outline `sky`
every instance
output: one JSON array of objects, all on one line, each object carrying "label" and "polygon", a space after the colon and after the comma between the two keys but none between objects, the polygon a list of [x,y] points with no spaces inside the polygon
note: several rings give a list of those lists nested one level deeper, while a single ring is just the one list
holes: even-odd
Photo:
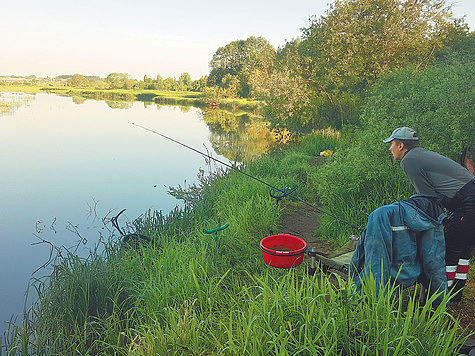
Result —
[{"label": "sky", "polygon": [[[243,0],[237,1],[215,0],[140,0],[8,0],[1,5],[0,18],[0,75],[34,75],[42,77],[77,73],[104,77],[113,72],[130,74],[137,79],[142,79],[144,75],[154,78],[158,75],[178,78],[181,73],[186,72],[195,80],[209,73],[209,62],[218,48],[236,40],[262,36],[276,48],[300,36],[300,28],[308,26],[310,16],[323,16],[332,1],[322,0]],[[455,0],[451,2],[455,18],[464,17],[472,31],[475,24],[475,0]]]}]

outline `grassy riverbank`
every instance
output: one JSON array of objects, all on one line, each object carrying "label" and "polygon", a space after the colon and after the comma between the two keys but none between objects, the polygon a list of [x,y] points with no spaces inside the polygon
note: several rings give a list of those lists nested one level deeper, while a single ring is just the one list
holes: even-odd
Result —
[{"label": "grassy riverbank", "polygon": [[[366,286],[364,298],[355,293],[350,283],[334,276],[332,281],[325,275],[307,276],[305,263],[291,271],[270,268],[263,263],[258,241],[270,231],[286,231],[279,223],[281,214],[265,185],[235,171],[201,175],[200,184],[185,190],[176,187],[173,194],[184,198],[187,207],[164,216],[154,211],[135,223],[139,231],[152,237],[162,249],[144,248],[139,251],[120,251],[115,239],[104,243],[104,254],[93,253],[86,261],[70,255],[61,260],[49,280],[38,281],[35,286],[40,298],[29,314],[23,328],[16,329],[8,340],[11,354],[64,355],[81,354],[156,355],[183,354],[198,355],[211,354],[252,355],[285,354],[336,355],[390,354],[395,355],[453,354],[460,341],[458,324],[447,315],[445,301],[434,311],[428,304],[424,307],[393,288],[377,300],[374,280]],[[319,174],[328,166],[318,154],[325,149],[340,150],[346,143],[336,136],[310,135],[298,144],[282,152],[276,152],[248,165],[245,172],[275,186],[284,188],[298,184],[297,197],[315,204]],[[202,231],[226,224],[231,224],[215,236]]]},{"label": "grassy riverbank", "polygon": [[207,98],[203,93],[188,91],[170,91],[148,90],[116,89],[83,89],[61,86],[54,87],[50,86],[41,86],[33,84],[0,84],[0,92],[22,92],[32,94],[43,92],[95,100],[134,101],[139,101],[154,102],[158,104],[181,105],[200,107],[205,107],[209,106],[235,110],[259,111],[263,107],[263,102],[255,100],[220,98]]},{"label": "grassy riverbank", "polygon": [[[422,307],[412,293],[403,293],[391,287],[377,299],[374,281],[369,283],[362,296],[354,292],[349,281],[323,275],[307,276],[305,263],[291,271],[269,268],[262,260],[259,241],[271,231],[282,232],[287,230],[280,223],[283,212],[270,197],[268,186],[236,172],[202,173],[199,186],[171,189],[173,195],[184,199],[187,207],[164,216],[153,211],[136,224],[139,231],[152,237],[162,250],[147,248],[137,251],[119,251],[118,236],[104,243],[104,253],[93,252],[86,261],[70,255],[62,258],[49,279],[37,282],[30,290],[39,293],[38,301],[30,311],[23,327],[14,329],[4,341],[10,354],[65,355],[109,354],[128,355],[208,354],[263,355],[271,354],[346,355],[454,355],[464,335],[473,329],[473,315],[468,331],[460,326],[451,307],[447,308],[446,299],[434,310],[428,302]],[[463,146],[473,146],[472,87],[467,79],[472,62],[456,60],[421,72],[406,69],[383,78],[368,93],[357,126],[346,127],[342,138],[330,130],[326,135],[313,134],[280,152],[275,152],[247,165],[245,172],[276,187],[300,187],[293,195],[309,203],[320,205],[335,216],[363,227],[370,212],[376,207],[409,197],[414,191],[398,164],[394,162],[382,141],[397,126],[412,126],[420,132],[422,146],[456,159]],[[316,235],[321,239],[341,246],[354,230],[327,215],[315,222]],[[473,307],[473,289],[474,271],[472,267],[464,296],[468,310]],[[216,236],[204,234],[203,230],[225,225],[231,225]],[[330,149],[336,152],[327,159],[320,157],[319,152]]]},{"label": "grassy riverbank", "polygon": [[[104,242],[104,254],[93,253],[86,261],[70,255],[61,259],[50,279],[35,282],[39,298],[21,329],[15,329],[7,340],[12,354],[108,354],[129,355],[208,354],[265,355],[269,354],[350,355],[454,355],[467,330],[462,329],[446,304],[447,299],[433,310],[427,302],[423,307],[411,293],[403,293],[391,287],[377,299],[374,283],[370,281],[362,296],[354,292],[349,281],[323,275],[307,276],[305,263],[291,271],[273,269],[263,263],[258,242],[272,230],[278,232],[287,230],[280,224],[282,212],[270,197],[267,186],[237,172],[202,174],[199,186],[171,189],[174,195],[185,200],[187,209],[174,211],[167,216],[154,212],[136,223],[139,231],[152,237],[161,247],[160,252],[148,247],[138,251],[119,251],[116,236],[111,242]],[[363,227],[369,213],[378,207],[410,196],[414,191],[398,164],[394,162],[382,141],[395,127],[410,126],[420,131],[422,146],[456,159],[463,146],[473,146],[472,88],[467,78],[474,63],[456,60],[447,64],[431,67],[422,72],[405,69],[382,79],[368,93],[357,127],[347,127],[342,138],[330,131],[325,135],[310,134],[297,144],[248,164],[244,171],[278,188],[300,186],[294,194],[306,202],[319,205],[339,218]],[[342,245],[354,230],[327,215],[314,223],[318,238]],[[215,237],[202,231],[226,224],[231,225]],[[327,149],[336,151],[329,159],[320,158],[319,152]],[[468,282],[473,286],[474,271],[473,267]]]},{"label": "grassy riverbank", "polygon": [[33,94],[41,92],[45,86],[43,86],[32,84],[20,84],[14,83],[16,84],[0,84],[0,92],[20,92],[24,93]]}]

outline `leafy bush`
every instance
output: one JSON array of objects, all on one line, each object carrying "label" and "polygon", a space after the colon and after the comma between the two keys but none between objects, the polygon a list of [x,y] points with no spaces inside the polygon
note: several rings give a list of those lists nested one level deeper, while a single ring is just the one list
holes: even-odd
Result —
[{"label": "leafy bush", "polygon": [[[368,214],[379,206],[409,197],[414,191],[397,163],[392,161],[387,145],[382,142],[396,127],[409,126],[419,131],[422,146],[453,158],[460,154],[463,146],[474,146],[475,132],[473,113],[475,90],[473,86],[474,78],[475,62],[466,56],[448,59],[421,72],[415,72],[410,68],[399,71],[385,77],[378,81],[368,94],[360,119],[362,126],[347,136],[345,147],[337,151],[328,165],[317,173],[317,190],[322,203],[338,216],[361,226],[365,225]],[[323,217],[320,234],[343,244],[351,230],[329,218]]]},{"label": "leafy bush", "polygon": [[463,146],[472,146],[475,142],[475,129],[473,111],[475,104],[475,89],[473,85],[475,72],[475,61],[465,58],[441,63],[429,68],[424,72],[413,73],[411,69],[401,71],[380,80],[371,91],[361,117],[364,131],[370,130],[379,133],[380,138],[388,137],[392,129],[401,126],[409,126],[420,132],[421,146],[452,157],[460,153]]}]

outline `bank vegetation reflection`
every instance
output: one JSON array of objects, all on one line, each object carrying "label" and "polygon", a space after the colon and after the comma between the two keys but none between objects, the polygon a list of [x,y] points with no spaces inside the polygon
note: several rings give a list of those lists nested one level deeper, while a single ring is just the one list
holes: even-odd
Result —
[{"label": "bank vegetation reflection", "polygon": [[261,117],[243,112],[237,113],[216,109],[204,109],[202,113],[203,120],[208,125],[210,132],[210,141],[213,147],[216,152],[232,161],[239,162],[249,162],[257,158],[266,153],[277,144],[286,143],[290,137],[286,137],[282,135],[282,131],[270,130],[269,123],[264,121]]}]

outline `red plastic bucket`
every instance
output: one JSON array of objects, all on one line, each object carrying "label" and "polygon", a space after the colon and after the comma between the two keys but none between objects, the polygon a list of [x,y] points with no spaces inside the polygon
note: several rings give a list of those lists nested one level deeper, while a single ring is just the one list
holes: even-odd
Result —
[{"label": "red plastic bucket", "polygon": [[288,234],[279,234],[265,237],[260,241],[260,245],[263,251],[263,258],[265,263],[273,267],[284,268],[297,267],[303,260],[305,251],[307,244],[304,240],[295,236]]}]

